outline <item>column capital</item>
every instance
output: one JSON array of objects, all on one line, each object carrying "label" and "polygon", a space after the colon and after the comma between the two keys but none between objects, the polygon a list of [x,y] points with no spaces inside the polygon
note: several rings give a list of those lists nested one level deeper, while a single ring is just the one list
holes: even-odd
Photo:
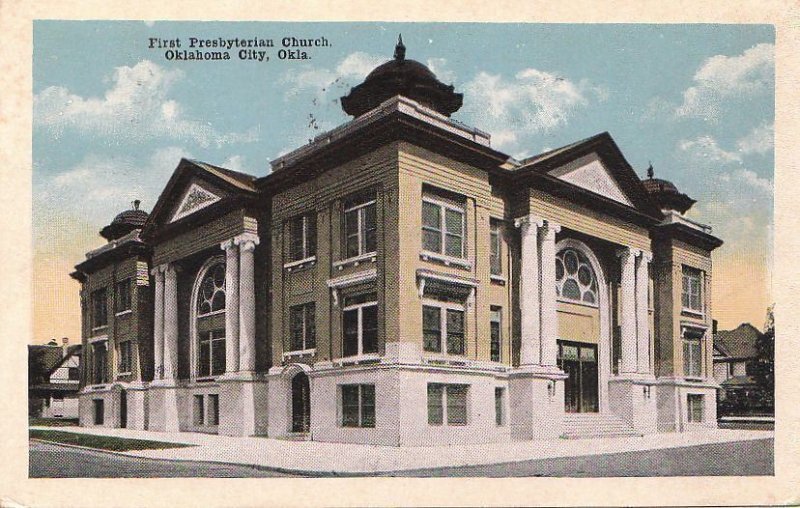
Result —
[{"label": "column capital", "polygon": [[639,249],[628,247],[625,247],[617,249],[616,254],[617,257],[624,257],[628,256],[632,259],[640,255],[641,251]]},{"label": "column capital", "polygon": [[181,268],[173,263],[171,263],[164,265],[160,265],[165,267],[163,270],[165,277],[176,277],[177,273],[181,271]]},{"label": "column capital", "polygon": [[233,238],[224,241],[220,243],[220,247],[222,251],[227,251],[231,249],[236,246],[236,243],[235,243]]},{"label": "column capital", "polygon": [[232,239],[233,243],[239,246],[241,251],[251,251],[255,249],[255,246],[261,242],[257,234],[251,233],[243,233],[238,235]]},{"label": "column capital", "polygon": [[166,272],[167,268],[170,264],[169,263],[165,263],[153,267],[150,271],[151,275],[157,275],[157,274]]},{"label": "column capital", "polygon": [[545,236],[553,235],[553,236],[561,230],[561,226],[553,220],[547,219],[545,221]]},{"label": "column capital", "polygon": [[540,217],[533,215],[527,215],[514,219],[514,226],[521,229],[527,227],[533,226],[534,225],[540,228],[544,225],[544,220]]},{"label": "column capital", "polygon": [[642,261],[648,263],[652,262],[653,256],[652,252],[643,250],[639,252],[642,258]]}]

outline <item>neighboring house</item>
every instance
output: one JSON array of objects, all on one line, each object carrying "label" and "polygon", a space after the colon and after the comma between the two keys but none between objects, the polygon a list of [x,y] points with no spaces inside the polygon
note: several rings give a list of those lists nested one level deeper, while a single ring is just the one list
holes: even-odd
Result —
[{"label": "neighboring house", "polygon": [[80,374],[81,344],[70,346],[65,342],[63,347],[53,345],[43,346],[28,346],[32,358],[34,354],[31,349],[44,352],[43,359],[44,373],[41,378],[29,386],[29,416],[37,416],[45,418],[62,418],[77,419],[79,406],[78,395]]},{"label": "neighboring house", "polygon": [[323,441],[408,445],[524,440],[580,435],[692,430],[716,426],[716,383],[713,377],[710,309],[711,253],[723,242],[683,214],[695,203],[667,180],[638,177],[608,132],[520,161],[491,147],[491,135],[448,118],[461,107],[463,98],[419,62],[407,59],[401,41],[393,59],[376,68],[340,102],[353,120],[272,161],[272,172],[262,179],[198,161],[182,159],[149,215],[136,209],[122,213],[101,233],[110,243],[90,253],[72,276],[82,282],[83,338],[88,357],[81,392],[81,425],[132,426],[160,431],[194,431],[235,435],[300,436]]},{"label": "neighboring house", "polygon": [[757,361],[757,342],[763,337],[763,333],[748,323],[743,323],[733,330],[719,331],[714,335],[714,378],[722,385],[718,396],[721,408],[725,408],[725,412],[746,412],[759,406],[758,399],[758,387],[752,373],[753,366]]}]

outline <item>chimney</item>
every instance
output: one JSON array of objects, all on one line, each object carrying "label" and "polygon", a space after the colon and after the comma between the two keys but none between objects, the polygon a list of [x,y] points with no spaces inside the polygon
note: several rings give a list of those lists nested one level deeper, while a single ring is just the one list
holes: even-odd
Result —
[{"label": "chimney", "polygon": [[68,337],[64,337],[61,339],[63,352],[62,353],[62,357],[66,356],[67,354],[68,349],[69,341]]},{"label": "chimney", "polygon": [[712,319],[712,336],[717,336],[718,322],[716,319]]}]

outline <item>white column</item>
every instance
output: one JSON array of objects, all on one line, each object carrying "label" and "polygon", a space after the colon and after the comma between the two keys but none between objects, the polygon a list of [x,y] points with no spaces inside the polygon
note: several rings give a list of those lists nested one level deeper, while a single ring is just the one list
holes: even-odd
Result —
[{"label": "white column", "polygon": [[240,340],[239,323],[239,249],[232,239],[221,244],[221,247],[226,253],[225,298],[226,305],[225,324],[226,356],[226,372],[235,372],[239,371],[240,359],[239,344]]},{"label": "white column", "polygon": [[540,287],[538,230],[543,224],[542,220],[531,216],[515,219],[515,226],[520,229],[521,244],[520,295],[521,333],[520,356],[520,366],[540,364]]},{"label": "white column", "polygon": [[557,312],[556,276],[556,262],[555,239],[556,233],[560,231],[561,226],[547,219],[541,239],[541,366],[555,366],[557,362],[558,317]]},{"label": "white column", "polygon": [[164,269],[164,265],[156,267],[151,270],[155,278],[154,313],[153,347],[154,357],[154,379],[162,379],[164,371]]},{"label": "white column", "polygon": [[636,269],[636,303],[638,350],[638,372],[644,374],[650,374],[650,341],[649,318],[648,300],[649,286],[649,264],[652,259],[652,253],[642,251],[641,255],[638,257]]},{"label": "white column", "polygon": [[636,249],[625,248],[619,250],[617,254],[621,261],[621,285],[620,306],[621,346],[622,365],[620,371],[622,373],[635,373],[637,369],[637,339],[636,328],[637,324],[636,313],[635,274],[635,258],[638,253]]},{"label": "white column", "polygon": [[255,326],[256,322],[255,315],[255,283],[254,260],[254,250],[259,241],[258,235],[247,233],[237,237],[235,241],[239,246],[240,259],[239,264],[239,294],[240,370],[254,372],[256,367],[255,336]]},{"label": "white column", "polygon": [[177,379],[178,359],[178,305],[177,282],[177,269],[173,264],[169,264],[164,273],[164,330],[163,334],[164,346],[164,373],[163,378],[169,380]]}]

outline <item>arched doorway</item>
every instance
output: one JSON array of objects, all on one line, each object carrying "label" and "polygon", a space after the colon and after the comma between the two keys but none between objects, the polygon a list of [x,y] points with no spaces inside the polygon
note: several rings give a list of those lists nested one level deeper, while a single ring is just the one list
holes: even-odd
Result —
[{"label": "arched doorway", "polygon": [[309,431],[310,425],[310,391],[309,378],[304,372],[300,372],[293,377],[291,382],[292,402],[292,419],[291,428],[292,432],[305,433]]},{"label": "arched doorway", "polygon": [[558,303],[558,347],[557,364],[567,375],[564,386],[565,411],[569,413],[592,413],[600,411],[606,390],[601,382],[607,378],[604,364],[609,348],[608,312],[605,279],[596,257],[586,245],[576,240],[567,239],[559,243],[556,258],[556,288]]}]

